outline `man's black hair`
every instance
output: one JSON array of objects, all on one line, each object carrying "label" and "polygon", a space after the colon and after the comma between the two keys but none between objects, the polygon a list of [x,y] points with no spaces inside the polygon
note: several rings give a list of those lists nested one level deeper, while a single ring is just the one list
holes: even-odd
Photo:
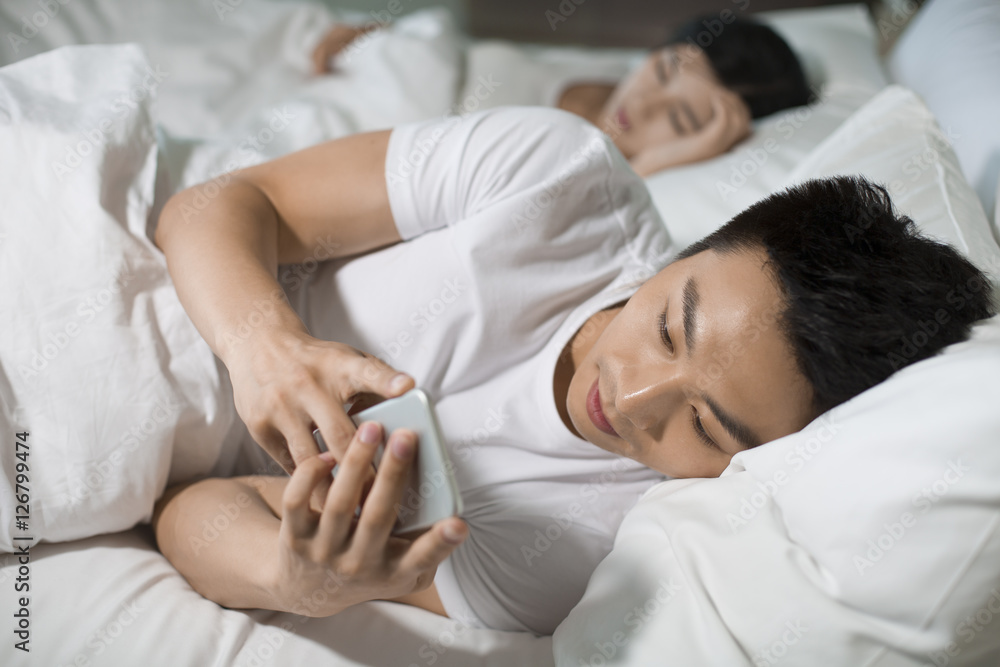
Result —
[{"label": "man's black hair", "polygon": [[818,415],[881,382],[902,367],[932,356],[946,346],[967,339],[972,324],[995,313],[991,284],[985,274],[952,247],[920,235],[913,220],[896,212],[886,189],[863,178],[844,176],[808,181],[765,198],[739,214],[715,232],[685,249],[677,260],[711,249],[722,254],[762,250],[785,302],[777,322],[792,347],[799,368],[813,388],[813,408]]},{"label": "man's black hair", "polygon": [[741,96],[749,107],[753,118],[760,118],[784,109],[804,105],[810,101],[811,95],[801,64],[792,49],[773,29],[756,21],[734,16],[729,23],[724,23],[719,16],[706,15],[695,18],[681,26],[664,45],[687,43],[697,46],[704,51],[722,83]]}]

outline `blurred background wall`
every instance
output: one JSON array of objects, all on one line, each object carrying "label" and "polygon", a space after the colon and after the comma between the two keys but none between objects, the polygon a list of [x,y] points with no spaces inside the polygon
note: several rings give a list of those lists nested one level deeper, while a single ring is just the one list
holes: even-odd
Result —
[{"label": "blurred background wall", "polygon": [[[660,43],[686,18],[700,14],[716,15],[725,18],[730,14],[739,16],[761,11],[845,3],[851,0],[322,0],[331,7],[361,11],[374,17],[400,16],[413,11],[433,6],[444,6],[451,10],[461,27],[471,35],[482,38],[498,38],[554,44],[583,44],[595,46],[626,46],[649,47]],[[898,1],[917,5],[923,0],[853,0],[866,4],[876,13],[880,6]]]}]

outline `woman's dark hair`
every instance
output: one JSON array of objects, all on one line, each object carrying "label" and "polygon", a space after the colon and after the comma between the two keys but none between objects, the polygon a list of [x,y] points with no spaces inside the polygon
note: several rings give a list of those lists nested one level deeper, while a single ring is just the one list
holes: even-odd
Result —
[{"label": "woman's dark hair", "polygon": [[682,25],[663,46],[688,42],[704,51],[722,83],[742,97],[749,107],[753,118],[760,118],[784,109],[804,105],[810,101],[811,93],[799,60],[785,41],[771,28],[755,21],[738,17],[730,11],[716,16],[710,15],[700,16]]},{"label": "woman's dark hair", "polygon": [[946,346],[967,339],[972,324],[995,313],[991,284],[985,274],[950,246],[920,235],[913,220],[895,212],[886,189],[862,178],[845,176],[806,182],[770,196],[746,209],[717,231],[682,251],[679,260],[709,249],[723,254],[763,250],[786,305],[776,321],[792,346],[798,367],[814,389],[813,408],[819,415],[879,383],[904,366],[932,356]]}]

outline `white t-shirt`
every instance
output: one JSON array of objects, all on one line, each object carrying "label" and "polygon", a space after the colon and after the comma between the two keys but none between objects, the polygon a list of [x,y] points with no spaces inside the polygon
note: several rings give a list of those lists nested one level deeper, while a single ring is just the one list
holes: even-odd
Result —
[{"label": "white t-shirt", "polygon": [[592,314],[627,298],[673,256],[671,242],[644,185],[606,136],[587,122],[560,110],[513,107],[401,126],[393,131],[388,146],[386,176],[392,213],[404,242],[368,254],[322,264],[289,292],[292,303],[314,336],[355,346],[410,374],[433,400],[461,492],[470,535],[438,570],[435,582],[448,615],[474,626],[550,634],[581,597],[591,573],[611,548],[620,521],[639,496],[663,475],[574,436],[559,418],[552,390],[556,359],[573,335]]}]

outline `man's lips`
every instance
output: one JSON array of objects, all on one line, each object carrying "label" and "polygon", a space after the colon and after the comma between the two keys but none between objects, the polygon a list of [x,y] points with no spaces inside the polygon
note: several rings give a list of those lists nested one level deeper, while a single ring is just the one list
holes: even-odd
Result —
[{"label": "man's lips", "polygon": [[588,394],[586,402],[588,416],[593,424],[601,431],[617,437],[618,435],[605,416],[601,404],[598,383],[596,378]]}]

